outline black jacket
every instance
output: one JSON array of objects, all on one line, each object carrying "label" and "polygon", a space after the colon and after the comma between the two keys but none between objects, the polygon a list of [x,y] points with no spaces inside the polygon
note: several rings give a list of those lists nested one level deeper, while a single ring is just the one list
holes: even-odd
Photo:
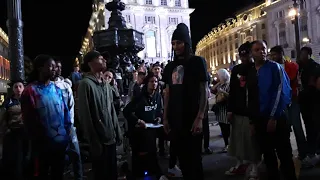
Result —
[{"label": "black jacket", "polygon": [[254,66],[254,62],[249,64],[240,64],[233,67],[231,75],[230,84],[230,88],[228,102],[228,112],[231,112],[235,114],[244,116],[248,116],[247,92],[247,85],[248,73],[250,69]]},{"label": "black jacket", "polygon": [[320,65],[312,59],[311,59],[305,64],[300,64],[299,68],[299,72],[301,81],[301,85],[299,95],[299,102],[303,104],[308,104],[310,105],[314,103],[310,101],[313,100],[313,96],[315,92],[316,91],[314,86],[310,85],[314,80],[315,82],[315,78],[320,72]]},{"label": "black jacket", "polygon": [[159,92],[156,92],[151,98],[148,94],[143,87],[143,89],[140,95],[133,98],[130,103],[126,106],[123,112],[124,116],[127,120],[129,125],[129,129],[134,127],[137,123],[139,119],[143,120],[147,123],[153,123],[156,118],[161,117],[162,117],[162,108],[163,108],[161,96]]},{"label": "black jacket", "polygon": [[139,119],[144,121],[147,123],[154,123],[156,118],[162,117],[162,105],[161,96],[157,91],[152,97],[143,89],[140,96],[134,97],[130,103],[126,106],[123,112],[124,116],[128,122],[128,133],[133,152],[157,152],[156,143],[156,129],[144,129],[139,127],[135,127]]}]

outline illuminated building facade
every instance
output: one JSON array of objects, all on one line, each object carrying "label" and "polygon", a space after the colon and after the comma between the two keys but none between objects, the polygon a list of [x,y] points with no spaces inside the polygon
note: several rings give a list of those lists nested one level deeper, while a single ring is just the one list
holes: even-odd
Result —
[{"label": "illuminated building facade", "polygon": [[5,95],[7,92],[7,88],[8,88],[7,84],[10,77],[10,61],[7,59],[9,54],[8,44],[9,40],[7,35],[0,27],[0,104],[1,106],[4,100],[5,96]]},{"label": "illuminated building facade", "polygon": [[[214,73],[217,69],[224,68],[229,68],[229,65],[232,60],[237,60],[237,50],[238,46],[245,42],[259,39],[266,40],[269,48],[278,45],[282,45],[284,48],[286,56],[294,60],[296,55],[295,48],[295,31],[292,22],[294,14],[293,13],[293,0],[266,0],[265,2],[256,6],[250,8],[236,15],[236,19],[227,19],[226,22],[221,24],[215,28],[197,44],[196,53],[197,54],[206,58],[208,67],[208,70]],[[305,0],[303,4],[300,5],[299,17],[300,27],[301,45],[311,47],[313,50],[313,57],[316,61],[320,62],[320,1],[312,0]]]},{"label": "illuminated building facade", "polygon": [[263,3],[255,6],[246,8],[245,10],[237,14],[235,18],[230,18],[216,27],[212,29],[212,31],[201,40],[198,43],[196,49],[196,54],[205,58],[207,62],[208,70],[214,74],[218,69],[223,68],[229,68],[231,61],[238,61],[238,50],[239,46],[247,41],[253,41],[259,39],[268,40],[267,34],[266,13],[264,10],[267,4]]},{"label": "illuminated building facade", "polygon": [[[295,49],[295,31],[293,23],[292,25],[292,20],[295,14],[295,11],[293,11],[293,0],[266,0],[266,4],[269,5],[264,9],[267,13],[267,22],[269,42],[269,47],[277,45],[282,45],[285,50],[285,54],[292,59],[295,59],[296,50]],[[313,50],[313,58],[319,62],[320,58],[319,54],[320,52],[320,0],[305,0],[304,4],[300,4],[299,20],[300,24],[300,30],[301,46],[310,46]]]},{"label": "illuminated building facade", "polygon": [[[148,62],[160,62],[167,61],[171,56],[171,37],[178,23],[185,23],[190,29],[190,14],[195,10],[189,8],[188,0],[121,0],[126,4],[126,8],[122,13],[126,21],[128,28],[132,28],[144,33],[145,49],[138,54],[138,56]],[[82,48],[80,52],[83,54],[93,46],[91,37],[93,32],[97,30],[108,29],[108,22],[110,15],[109,11],[105,9],[104,4],[109,2],[112,0],[106,0],[102,3],[97,1],[94,6],[96,9],[93,14],[90,22],[87,35],[84,39]]]}]

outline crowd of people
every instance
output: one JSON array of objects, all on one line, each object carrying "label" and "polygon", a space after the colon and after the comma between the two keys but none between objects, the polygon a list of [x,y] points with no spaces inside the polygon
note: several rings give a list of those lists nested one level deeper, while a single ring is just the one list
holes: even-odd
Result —
[{"label": "crowd of people", "polygon": [[[208,116],[209,106],[208,99],[211,93],[215,95],[215,102],[210,110],[214,112],[225,144],[223,151],[237,159],[237,163],[224,173],[229,176],[247,174],[249,180],[259,179],[258,165],[262,163],[266,165],[268,179],[277,180],[282,176],[288,180],[297,180],[290,140],[290,134],[292,126],[298,146],[299,158],[302,162],[302,168],[314,167],[319,161],[320,130],[318,121],[320,100],[320,66],[312,58],[312,48],[302,47],[297,63],[285,60],[282,46],[272,47],[269,53],[266,42],[259,40],[245,43],[238,48],[241,64],[232,66],[231,75],[227,69],[219,69],[216,74],[217,78],[212,86],[205,59],[193,54],[189,30],[185,24],[179,24],[172,37],[173,59],[166,65],[158,63],[147,65],[143,63],[135,68],[126,68],[131,75],[128,82],[123,83],[124,75],[122,70],[112,70],[107,68],[107,60],[97,51],[90,51],[84,56],[80,74],[79,67],[75,67],[70,79],[61,77],[62,63],[46,55],[38,55],[34,61],[34,71],[27,85],[22,81],[12,82],[13,95],[4,101],[5,113],[3,120],[7,128],[4,144],[2,161],[5,169],[7,179],[18,180],[24,179],[63,180],[66,167],[72,164],[74,179],[79,180],[83,179],[83,161],[79,143],[87,144],[94,179],[99,179],[118,180],[117,146],[123,143],[123,132],[118,120],[121,110],[126,120],[125,135],[129,140],[132,163],[126,178],[136,180],[148,176],[153,176],[161,180],[167,180],[167,173],[161,170],[157,156],[165,156],[165,144],[170,141],[168,174],[175,177],[182,177],[186,180],[204,180],[202,160],[203,151],[211,155]],[[305,137],[302,122],[305,126],[307,136]],[[127,99],[122,97],[127,93]]]}]

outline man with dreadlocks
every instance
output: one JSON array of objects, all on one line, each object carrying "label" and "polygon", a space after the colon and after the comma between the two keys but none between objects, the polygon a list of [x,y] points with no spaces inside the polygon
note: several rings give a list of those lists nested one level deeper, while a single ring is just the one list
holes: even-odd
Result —
[{"label": "man with dreadlocks", "polygon": [[177,27],[172,36],[172,46],[174,53],[174,60],[167,65],[164,71],[163,81],[165,82],[164,109],[164,128],[168,134],[170,130],[171,142],[176,146],[176,150],[183,176],[185,180],[203,180],[203,171],[201,155],[202,151],[201,147],[202,143],[202,121],[204,118],[208,97],[207,91],[208,87],[208,77],[206,63],[202,57],[192,55],[191,40],[188,27],[181,22]]}]

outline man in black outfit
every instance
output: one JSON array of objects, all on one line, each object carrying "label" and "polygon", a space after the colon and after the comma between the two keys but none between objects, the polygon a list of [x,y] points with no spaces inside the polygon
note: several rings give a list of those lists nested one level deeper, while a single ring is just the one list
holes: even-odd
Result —
[{"label": "man in black outfit", "polygon": [[188,27],[181,22],[177,27],[172,36],[172,45],[174,52],[174,61],[168,64],[165,69],[163,79],[166,85],[164,100],[164,127],[166,132],[171,133],[172,141],[176,146],[177,154],[180,164],[183,176],[185,180],[204,180],[201,154],[202,136],[202,121],[204,118],[208,97],[207,91],[208,85],[208,77],[206,63],[202,57],[194,56],[192,53],[190,36]]},{"label": "man in black outfit", "polygon": [[318,157],[314,155],[318,152],[317,151],[316,144],[318,131],[316,127],[317,122],[313,120],[312,116],[316,110],[314,107],[317,102],[315,101],[317,92],[315,86],[315,78],[320,72],[320,65],[311,58],[312,54],[312,49],[309,47],[302,47],[301,50],[300,60],[298,61],[299,65],[299,70],[298,81],[300,89],[299,90],[299,98],[298,96],[299,101],[301,114],[305,125],[307,138],[307,142],[308,148],[307,157],[303,159],[302,164],[302,168],[310,168],[314,166],[317,161]]}]

